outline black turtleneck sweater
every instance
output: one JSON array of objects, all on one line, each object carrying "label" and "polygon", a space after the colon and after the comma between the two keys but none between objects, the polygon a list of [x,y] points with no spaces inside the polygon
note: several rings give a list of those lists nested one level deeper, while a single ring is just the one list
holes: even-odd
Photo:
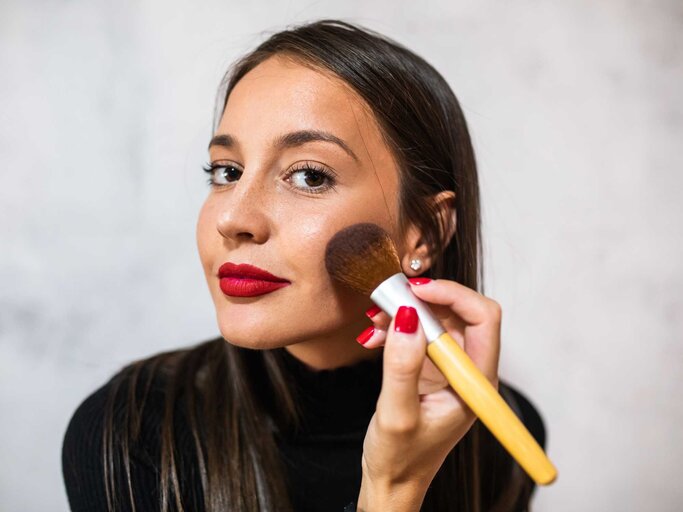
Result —
[{"label": "black turtleneck sweater", "polygon": [[[283,349],[285,363],[298,388],[303,412],[303,426],[297,432],[274,436],[284,464],[295,512],[317,511],[338,512],[353,510],[361,484],[361,458],[363,441],[381,389],[382,357],[331,370],[314,371]],[[107,510],[102,461],[102,434],[106,398],[112,383],[112,379],[85,399],[73,414],[65,434],[62,451],[62,471],[72,512],[95,512]],[[160,511],[159,482],[160,460],[142,460],[132,457],[133,488],[138,512]],[[526,398],[508,385],[501,382],[501,393],[540,443],[545,444],[545,433],[540,416]],[[163,392],[157,391],[149,395],[143,428],[153,440],[163,416]],[[194,450],[188,425],[176,421],[175,426],[181,460],[193,460],[190,452]],[[188,482],[181,482],[181,488],[194,496],[201,494],[201,483],[197,477]],[[495,457],[510,457],[497,444]]]}]

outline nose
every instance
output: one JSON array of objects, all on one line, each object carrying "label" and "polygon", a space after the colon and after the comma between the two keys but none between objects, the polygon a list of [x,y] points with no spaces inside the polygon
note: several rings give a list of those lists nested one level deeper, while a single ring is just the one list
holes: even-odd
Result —
[{"label": "nose", "polygon": [[217,222],[217,230],[224,238],[237,244],[247,241],[262,244],[267,240],[270,232],[270,223],[266,205],[270,204],[266,197],[266,188],[255,172],[249,173],[245,171],[230,189],[219,195],[220,206]]}]

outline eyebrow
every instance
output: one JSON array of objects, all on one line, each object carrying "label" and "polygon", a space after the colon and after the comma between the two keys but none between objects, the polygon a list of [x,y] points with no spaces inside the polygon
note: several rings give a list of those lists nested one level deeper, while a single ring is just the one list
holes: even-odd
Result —
[{"label": "eyebrow", "polygon": [[[273,147],[277,149],[282,149],[296,147],[311,142],[320,141],[334,143],[340,147],[357,162],[359,162],[358,157],[344,141],[336,136],[328,132],[317,130],[300,130],[281,135],[274,140]],[[213,137],[210,142],[209,149],[213,146],[220,146],[228,148],[233,148],[236,144],[236,139],[232,136],[228,134],[221,134]]]}]

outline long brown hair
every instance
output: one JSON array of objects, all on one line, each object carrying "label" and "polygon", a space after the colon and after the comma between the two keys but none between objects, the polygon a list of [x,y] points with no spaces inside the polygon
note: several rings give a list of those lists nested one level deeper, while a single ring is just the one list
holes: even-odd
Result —
[{"label": "long brown hair", "polygon": [[[184,349],[161,353],[129,365],[115,376],[110,395],[103,441],[106,490],[110,511],[121,502],[133,503],[129,456],[140,435],[145,400],[159,378],[163,377],[164,414],[160,430],[160,510],[204,510],[289,511],[291,507],[271,423],[287,427],[297,423],[296,396],[288,381],[281,350],[243,351],[219,338]],[[473,148],[464,116],[457,99],[443,77],[427,62],[399,44],[371,30],[338,20],[321,20],[277,32],[233,65],[220,86],[215,121],[216,126],[232,89],[246,73],[272,55],[284,55],[312,68],[332,73],[352,87],[371,108],[400,169],[400,232],[412,221],[421,228],[436,260],[425,276],[454,280],[483,293],[482,253],[478,175]],[[478,421],[447,457],[426,495],[421,511],[509,511],[528,507],[532,487],[530,479],[508,458],[490,457],[496,442]],[[441,240],[444,227],[430,198],[441,190],[455,190],[456,232],[444,245]],[[190,426],[194,458],[183,461],[173,427],[180,416]],[[201,477],[201,495],[195,495],[183,485],[188,470]],[[115,411],[115,404],[125,402],[124,411]]]}]

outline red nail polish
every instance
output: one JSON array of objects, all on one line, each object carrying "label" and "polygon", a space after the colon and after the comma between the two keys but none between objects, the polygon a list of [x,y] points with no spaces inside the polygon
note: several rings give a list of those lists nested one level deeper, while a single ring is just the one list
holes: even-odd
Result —
[{"label": "red nail polish", "polygon": [[414,278],[410,278],[408,279],[411,284],[417,285],[426,284],[432,281],[432,279],[425,277],[416,277]]},{"label": "red nail polish", "polygon": [[374,326],[371,326],[367,328],[355,339],[362,345],[364,345],[372,336],[374,334],[375,328]]},{"label": "red nail polish", "polygon": [[418,316],[415,308],[408,306],[400,306],[395,317],[394,328],[395,331],[410,334],[416,332],[418,325]]},{"label": "red nail polish", "polygon": [[375,305],[374,305],[365,312],[366,315],[370,318],[371,318],[377,314],[382,311],[382,309]]}]

